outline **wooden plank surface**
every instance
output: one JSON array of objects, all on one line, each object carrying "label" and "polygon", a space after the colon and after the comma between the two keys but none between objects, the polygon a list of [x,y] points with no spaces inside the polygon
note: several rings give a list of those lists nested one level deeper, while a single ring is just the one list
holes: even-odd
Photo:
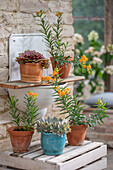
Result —
[{"label": "wooden plank surface", "polygon": [[[101,159],[86,166],[80,169],[83,170],[98,170],[96,169],[101,170],[102,170],[106,168],[107,168],[107,157],[106,159],[105,157]],[[98,167],[98,168],[97,169],[97,167]]]},{"label": "wooden plank surface", "polygon": [[70,159],[74,157],[76,157],[89,151],[91,151],[91,150],[96,148],[102,145],[102,143],[96,142],[92,142],[94,143],[90,143],[86,145],[78,146],[77,148],[77,146],[68,152],[68,154],[66,153],[62,155],[59,156],[47,161],[48,162],[53,164],[57,164],[65,161]]},{"label": "wooden plank surface", "polygon": [[46,164],[40,161],[36,161],[22,158],[18,157],[9,156],[4,154],[5,153],[0,153],[0,165],[3,165],[11,167],[18,168],[22,170],[58,170],[56,166],[57,165],[53,165],[46,163]]},{"label": "wooden plank surface", "polygon": [[107,155],[107,146],[105,145],[102,146],[89,152],[87,152],[79,156],[67,161],[63,163],[60,163],[58,164],[60,168],[60,170],[69,170],[69,169],[73,170],[77,169],[76,170],[82,167],[95,161]]},{"label": "wooden plank surface", "polygon": [[[56,156],[43,155],[34,159],[35,160],[40,160],[44,162],[46,161],[50,161],[51,159],[60,157],[62,155]],[[68,152],[73,151],[73,150],[81,147],[82,146],[72,146],[68,144],[68,146],[67,144],[63,151],[62,157],[66,154],[64,153],[68,154]],[[86,141],[85,139],[84,144],[85,145],[86,145],[92,142],[90,141]]]},{"label": "wooden plank surface", "polygon": [[[33,83],[27,83],[19,81],[10,81],[8,82],[0,82],[0,87],[12,89],[17,89],[30,87],[43,86],[48,86],[53,84],[49,84],[44,82],[42,83],[43,82]],[[78,81],[86,79],[83,77],[85,76],[69,76],[68,78],[62,79],[61,78],[61,82],[65,83]]]},{"label": "wooden plank surface", "polygon": [[[22,154],[18,154],[12,153],[8,151],[4,153],[0,153],[0,165],[8,166],[14,168],[14,167],[17,168],[29,170],[69,170],[69,169],[73,170],[82,168],[89,168],[86,170],[90,170],[90,168],[93,170],[97,170],[92,168],[96,167],[99,167],[100,169],[99,170],[104,167],[106,168],[106,161],[101,159],[107,155],[107,146],[102,143],[98,142],[84,141],[84,145],[80,146],[72,146],[66,143],[66,148],[65,146],[63,154],[55,156],[44,155],[39,141],[32,143],[30,150],[31,151]],[[101,165],[103,162],[103,166]],[[93,163],[94,165],[94,166],[92,165]]]}]

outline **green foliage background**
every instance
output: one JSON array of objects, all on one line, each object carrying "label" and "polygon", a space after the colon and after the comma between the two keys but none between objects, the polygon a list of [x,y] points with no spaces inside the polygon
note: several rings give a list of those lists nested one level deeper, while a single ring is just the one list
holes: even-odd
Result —
[{"label": "green foliage background", "polygon": [[[73,12],[73,16],[80,17],[104,17],[104,0],[72,0],[72,5],[73,9],[72,14]],[[99,41],[101,42],[98,42],[104,44],[104,20],[96,21],[84,20],[80,20],[74,19],[74,23],[73,24],[75,32],[76,33],[80,33],[84,37],[85,43],[85,48],[87,48],[89,44],[88,42],[87,35],[88,35],[90,31],[94,30],[98,32],[99,34]]]}]

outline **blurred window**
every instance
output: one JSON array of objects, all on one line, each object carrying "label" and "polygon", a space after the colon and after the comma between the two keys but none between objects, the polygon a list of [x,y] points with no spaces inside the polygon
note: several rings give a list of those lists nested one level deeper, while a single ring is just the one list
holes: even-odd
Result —
[{"label": "blurred window", "polygon": [[85,47],[89,46],[88,45],[88,40],[87,35],[88,35],[90,31],[94,30],[98,32],[99,34],[99,39],[100,43],[104,44],[104,0],[72,0],[72,5],[73,9],[72,14],[73,12],[74,21],[73,25],[74,27],[75,33],[79,33],[84,37],[85,41]]}]

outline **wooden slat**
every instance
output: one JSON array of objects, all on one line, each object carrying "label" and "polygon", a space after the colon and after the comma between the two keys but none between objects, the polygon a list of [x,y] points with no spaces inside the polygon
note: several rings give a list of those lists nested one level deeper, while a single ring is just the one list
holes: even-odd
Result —
[{"label": "wooden slat", "polygon": [[[87,165],[86,167],[79,169],[82,170],[98,170],[96,169],[100,170],[104,170],[103,169],[107,168],[107,158],[103,158],[95,162],[90,164],[91,165]],[[98,167],[98,168],[97,169],[97,167]]]},{"label": "wooden slat", "polygon": [[27,154],[24,156],[23,157],[23,158],[32,159],[39,156],[43,154],[43,150],[39,150],[39,151],[32,152],[34,153]]},{"label": "wooden slat", "polygon": [[105,145],[102,146],[89,152],[84,153],[84,154],[74,158],[63,163],[58,163],[58,164],[60,168],[60,170],[65,170],[63,169],[67,170],[71,169],[72,170],[78,169],[97,160],[107,155],[107,146]]},{"label": "wooden slat", "polygon": [[[39,157],[34,159],[35,160],[39,160],[44,162],[52,159],[60,156],[61,155],[57,156],[51,156],[47,155],[43,155]],[[67,153],[68,155],[67,151],[68,152],[81,147],[82,146],[74,146],[68,145],[64,148],[62,156],[63,156],[63,154]],[[90,141],[86,141],[85,139],[84,144],[85,145],[86,145],[92,142]]]},{"label": "wooden slat", "polygon": [[9,168],[5,167],[7,168],[3,167],[0,167],[0,170],[14,170],[16,169]]},{"label": "wooden slat", "polygon": [[25,170],[58,170],[56,165],[52,165],[47,163],[44,163],[40,161],[36,161],[22,158],[18,157],[9,156],[2,153],[0,153],[0,165],[4,165],[6,166],[18,168],[22,170],[24,169]]},{"label": "wooden slat", "polygon": [[[11,81],[9,82],[0,82],[0,87],[12,89],[17,89],[31,87],[42,86],[46,86],[51,85],[53,84],[49,84],[45,82],[44,83],[40,82],[36,83],[26,83],[19,81]],[[68,78],[62,79],[61,78],[62,81],[60,82],[68,83],[69,82],[73,82],[82,80],[86,79],[82,76],[69,76]]]},{"label": "wooden slat", "polygon": [[70,159],[74,157],[78,156],[85,153],[86,152],[87,152],[98,147],[102,145],[104,143],[94,142],[92,143],[90,143],[86,145],[80,146],[79,145],[78,149],[76,145],[76,150],[73,150],[69,152],[59,156],[60,157],[56,157],[52,159],[47,161],[48,162],[54,164],[60,163]]},{"label": "wooden slat", "polygon": [[[9,167],[22,169],[29,170],[67,170],[72,169],[70,170],[81,169],[81,168],[84,170],[97,170],[99,167],[99,170],[106,168],[106,159],[101,159],[104,158],[107,154],[107,146],[102,143],[98,142],[85,141],[83,146],[70,146],[70,145],[66,143],[66,146],[62,155],[56,156],[43,155],[43,150],[40,148],[41,146],[39,142],[40,141],[32,143],[32,150],[26,153],[17,155],[18,156],[19,157],[15,157],[16,155],[12,155],[12,153],[9,157],[9,151],[4,153],[0,153],[0,165],[8,166]],[[38,150],[35,149],[38,148]]]}]

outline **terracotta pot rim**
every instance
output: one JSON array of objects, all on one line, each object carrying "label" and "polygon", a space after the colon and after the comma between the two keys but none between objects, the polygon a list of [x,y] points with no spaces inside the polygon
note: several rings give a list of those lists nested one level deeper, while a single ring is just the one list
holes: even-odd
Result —
[{"label": "terracotta pot rim", "polygon": [[83,127],[88,128],[88,125],[75,125],[77,126],[70,124],[70,127],[74,129],[74,128],[78,128]]},{"label": "terracotta pot rim", "polygon": [[40,62],[36,63],[23,63],[19,65],[37,65],[42,63]]},{"label": "terracotta pot rim", "polygon": [[28,131],[15,131],[13,130],[18,128],[18,126],[11,126],[13,127],[9,127],[8,129],[9,135],[11,133],[12,134],[13,132],[13,135],[25,135],[23,134],[27,135],[35,133],[34,132],[34,127],[32,130]]},{"label": "terracotta pot rim", "polygon": [[[70,56],[68,59],[73,59],[75,58]],[[51,59],[55,57],[50,56],[50,60]],[[64,56],[65,59],[67,56]]]}]

